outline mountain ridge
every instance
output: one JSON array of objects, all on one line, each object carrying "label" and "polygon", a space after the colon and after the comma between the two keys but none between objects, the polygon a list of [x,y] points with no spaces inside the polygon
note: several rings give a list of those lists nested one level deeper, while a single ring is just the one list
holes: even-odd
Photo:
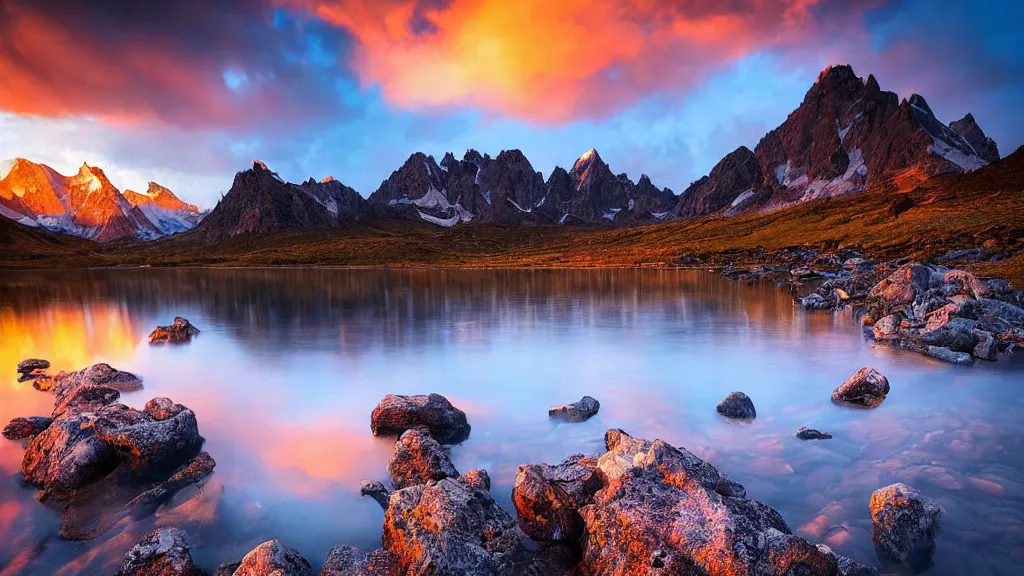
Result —
[{"label": "mountain ridge", "polygon": [[[169,229],[181,233],[194,226],[192,234],[212,242],[238,236],[347,225],[365,218],[421,222],[446,228],[471,222],[510,225],[559,224],[563,225],[626,226],[775,210],[795,204],[858,192],[905,173],[919,180],[942,174],[973,171],[999,159],[998,147],[969,113],[947,125],[938,120],[921,94],[902,100],[893,92],[883,91],[875,77],[859,78],[848,64],[824,68],[787,119],[764,135],[752,149],[742,145],[726,155],[706,174],[677,195],[669,188],[659,188],[644,174],[636,183],[625,173],[616,174],[593,147],[575,159],[569,170],[556,165],[546,179],[519,149],[502,150],[495,158],[469,148],[460,160],[447,151],[439,164],[433,156],[415,151],[366,198],[332,177],[296,184],[286,182],[259,161],[236,175],[231,190],[203,220],[192,205],[174,204],[181,217],[162,218],[155,214],[143,194],[126,191],[122,219],[112,205],[118,200],[108,191],[93,200],[106,208],[95,210],[110,220],[109,232],[88,234],[126,238],[134,225],[137,239],[150,239]],[[59,211],[56,206],[70,196],[72,205],[89,196],[88,187],[109,188],[104,176],[88,170],[61,182],[47,166],[34,169],[40,193],[30,201],[41,211]],[[27,210],[22,195],[6,193],[0,180],[0,213],[16,219]]]},{"label": "mountain ridge", "polygon": [[154,183],[149,184],[152,197],[130,191],[123,194],[110,182],[103,169],[83,163],[75,175],[66,177],[47,165],[19,158],[4,163],[0,179],[0,214],[25,226],[42,227],[51,231],[106,242],[129,240],[150,240],[189,229],[203,216],[196,206],[184,204],[169,190]]}]

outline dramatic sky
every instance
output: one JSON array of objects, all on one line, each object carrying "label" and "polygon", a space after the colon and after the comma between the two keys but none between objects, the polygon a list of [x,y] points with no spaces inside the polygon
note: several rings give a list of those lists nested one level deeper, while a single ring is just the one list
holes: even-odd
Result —
[{"label": "dramatic sky", "polygon": [[139,189],[150,179],[169,186],[185,199],[210,208],[229,187],[233,174],[260,158],[289,181],[332,175],[367,195],[415,150],[441,157],[450,149],[460,158],[468,147],[495,155],[504,148],[520,148],[545,177],[556,164],[569,165],[584,151],[594,146],[615,171],[650,175],[656,184],[680,191],[738,145],[751,146],[796,107],[820,70],[830,63],[851,63],[859,75],[875,74],[883,89],[924,95],[939,118],[948,123],[970,110],[1005,155],[1024,143],[1024,33],[1024,2],[1005,0],[155,0],[0,0],[0,159],[26,157],[72,174],[82,162],[103,167],[117,187]]}]

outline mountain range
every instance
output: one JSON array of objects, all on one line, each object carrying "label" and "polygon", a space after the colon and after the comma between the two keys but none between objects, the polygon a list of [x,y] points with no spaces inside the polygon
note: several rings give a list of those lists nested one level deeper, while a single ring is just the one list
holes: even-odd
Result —
[{"label": "mountain range", "polygon": [[148,240],[189,230],[201,220],[203,215],[196,206],[187,204],[179,199],[170,190],[151,182],[145,194],[127,190],[123,194],[113,186],[102,169],[83,164],[76,175],[67,177],[46,165],[20,158],[0,164],[0,214],[27,226],[38,227],[104,242],[123,240]]},{"label": "mountain range", "polygon": [[938,120],[923,97],[916,94],[901,101],[895,93],[882,90],[873,75],[864,80],[845,64],[824,69],[798,106],[782,124],[764,136],[752,150],[744,145],[727,155],[706,175],[677,195],[669,188],[657,188],[645,174],[635,182],[625,173],[615,174],[593,148],[577,158],[569,170],[556,166],[545,180],[520,150],[504,150],[494,158],[471,149],[459,160],[449,151],[439,163],[431,156],[415,152],[367,198],[331,177],[290,184],[257,159],[250,169],[237,173],[229,191],[207,217],[179,200],[167,189],[152,183],[147,193],[117,192],[99,169],[83,166],[78,175],[66,179],[45,165],[18,160],[0,182],[0,213],[24,223],[105,241],[129,238],[144,240],[175,233],[209,242],[240,236],[345,226],[360,220],[411,220],[446,227],[472,222],[518,225],[543,224],[621,226],[774,210],[795,204],[862,191],[897,176],[920,181],[939,174],[970,172],[1000,159],[998,148],[969,114],[947,125]]}]

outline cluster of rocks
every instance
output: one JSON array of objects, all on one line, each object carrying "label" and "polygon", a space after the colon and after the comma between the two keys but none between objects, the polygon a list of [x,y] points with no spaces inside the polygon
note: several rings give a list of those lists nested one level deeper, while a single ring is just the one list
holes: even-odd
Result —
[{"label": "cluster of rocks", "polygon": [[118,403],[122,389],[138,389],[138,378],[100,363],[76,372],[61,374],[53,378],[55,395],[54,407],[50,415],[14,419],[2,431],[7,439],[24,441],[25,449],[21,469],[23,481],[39,489],[38,500],[56,503],[62,510],[61,536],[66,539],[82,540],[94,538],[123,516],[130,514],[137,517],[149,514],[186,486],[203,481],[212,473],[215,463],[208,453],[201,452],[203,442],[195,415],[191,410],[166,398],[153,398],[142,411]]},{"label": "cluster of rocks", "polygon": [[187,319],[180,317],[176,317],[170,326],[159,326],[150,333],[149,338],[149,344],[170,344],[187,343],[191,341],[192,337],[199,335],[200,330],[191,324]]},{"label": "cluster of rocks", "polygon": [[865,325],[871,327],[871,335],[875,340],[959,364],[970,364],[974,359],[995,360],[999,352],[1010,351],[1024,340],[1024,309],[1017,305],[1020,295],[1012,290],[1007,282],[993,279],[983,280],[965,271],[924,264],[907,264],[894,271],[872,289],[865,304]]},{"label": "cluster of rocks", "polygon": [[[870,279],[878,267],[858,251],[849,249],[830,251],[817,247],[791,247],[780,250],[759,249],[745,252],[723,253],[730,261],[724,262],[722,272],[727,278],[746,283],[769,281],[781,288],[796,292],[806,292],[808,287],[817,288],[817,293],[825,299],[838,303],[865,297],[873,284]],[[731,260],[736,258],[765,264],[747,267],[736,267]],[[818,298],[814,297],[808,303],[814,307],[826,308],[824,304],[818,304]],[[842,290],[837,294],[833,291],[837,289]]]},{"label": "cluster of rocks", "polygon": [[[363,481],[362,492],[378,501],[385,510],[381,548],[369,553],[347,546],[335,546],[328,554],[319,576],[559,576],[568,574],[614,576],[686,574],[767,574],[841,576],[873,576],[880,572],[795,535],[776,510],[748,496],[744,487],[686,449],[630,436],[614,428],[605,434],[605,452],[595,457],[576,453],[557,464],[529,464],[518,467],[512,494],[515,518],[497,504],[489,492],[491,481],[483,469],[460,474],[452,464],[442,439],[468,438],[469,426],[464,413],[440,395],[385,397],[373,412],[371,427],[375,435],[399,437],[388,470],[395,489],[392,493],[379,481]],[[901,483],[877,490],[869,501],[876,547],[888,562],[904,562],[932,549],[942,511],[934,502]],[[148,534],[126,554],[118,576],[197,576],[204,573],[194,565],[184,532],[166,526]],[[313,576],[312,565],[293,549],[274,539],[259,545],[237,562],[221,565],[212,576]]]},{"label": "cluster of rocks", "polygon": [[606,452],[598,457],[572,455],[557,465],[532,464],[519,467],[512,496],[520,528],[533,539],[544,544],[565,546],[578,557],[577,573],[590,575],[679,574],[855,574],[854,569],[878,573],[794,535],[777,511],[747,496],[744,487],[721,474],[715,467],[682,448],[674,447],[660,440],[651,441],[635,438],[620,430],[609,430],[605,436]]},{"label": "cluster of rocks", "polygon": [[[786,250],[766,252],[757,257],[775,264],[751,268],[726,267],[723,272],[727,278],[748,282],[770,280],[777,285],[805,295],[797,299],[802,307],[812,310],[839,310],[848,307],[863,318],[869,336],[881,343],[892,345],[958,364],[971,364],[974,359],[995,360],[999,352],[1007,352],[1024,345],[1024,291],[1014,290],[1006,280],[980,278],[964,270],[902,260],[874,263],[852,249],[827,254],[815,248],[794,248]],[[960,262],[978,251],[956,251],[939,258],[945,262]]]}]

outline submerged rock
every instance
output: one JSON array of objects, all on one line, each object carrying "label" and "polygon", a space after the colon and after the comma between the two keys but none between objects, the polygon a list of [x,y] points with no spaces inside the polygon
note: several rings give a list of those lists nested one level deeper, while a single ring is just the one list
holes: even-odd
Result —
[{"label": "submerged rock", "polygon": [[393,485],[398,489],[445,478],[457,478],[460,474],[451,461],[447,452],[439,442],[420,429],[410,429],[403,433],[396,444],[389,466],[389,472]]},{"label": "submerged rock", "polygon": [[837,560],[838,576],[881,576],[881,573],[876,568],[862,564],[851,559],[835,553],[831,548],[824,544],[818,544],[818,548],[824,553],[831,556]]},{"label": "submerged rock", "polygon": [[188,320],[181,317],[176,317],[170,326],[158,326],[149,336],[149,340],[150,344],[161,344],[168,343],[173,344],[190,342],[193,336],[197,336],[201,331],[194,327]]},{"label": "submerged rock", "polygon": [[11,420],[9,424],[3,429],[2,434],[5,438],[12,440],[19,440],[31,438],[41,433],[53,422],[53,418],[39,417],[19,417]]},{"label": "submerged rock", "polygon": [[756,410],[750,398],[742,392],[731,392],[717,405],[716,409],[718,413],[728,418],[739,419],[752,419],[756,418]]},{"label": "submerged rock", "polygon": [[165,481],[159,483],[145,491],[129,503],[128,507],[135,517],[142,517],[155,512],[158,507],[172,497],[179,491],[189,485],[200,483],[211,475],[214,471],[216,463],[208,452],[203,451],[180,468]]},{"label": "submerged rock", "polygon": [[832,434],[823,432],[805,426],[798,429],[796,435],[799,439],[804,440],[832,439]]},{"label": "submerged rock", "polygon": [[232,575],[237,576],[313,576],[311,564],[296,551],[285,546],[277,540],[269,540],[259,545],[243,557],[239,565]]},{"label": "submerged rock", "polygon": [[947,362],[960,365],[969,365],[973,364],[973,360],[972,355],[965,352],[957,352],[945,347],[935,346],[928,346],[926,351],[928,356]]},{"label": "submerged rock", "polygon": [[205,573],[194,566],[185,534],[182,530],[172,527],[161,527],[147,534],[125,554],[124,561],[116,576],[200,576]]},{"label": "submerged rock", "polygon": [[455,444],[463,441],[469,436],[471,428],[467,421],[465,413],[452,405],[444,396],[432,393],[428,395],[406,396],[388,394],[375,408],[371,416],[371,431],[376,436],[399,436],[407,430],[415,428],[423,428],[435,439],[443,444]]},{"label": "submerged rock", "polygon": [[875,369],[864,367],[859,370],[834,390],[831,397],[834,402],[840,402],[865,407],[876,407],[884,400],[890,390],[888,379]]},{"label": "submerged rock", "polygon": [[27,374],[48,369],[50,366],[50,362],[44,359],[31,358],[21,361],[17,366],[17,372],[20,374]]},{"label": "submerged rock", "polygon": [[939,528],[938,521],[942,513],[941,509],[936,503],[905,484],[897,483],[876,490],[872,495],[870,501],[870,511],[874,526],[873,539],[878,549],[893,559],[903,562],[917,552],[926,552],[934,547],[934,540]]},{"label": "submerged rock", "polygon": [[598,413],[600,406],[599,402],[591,396],[585,396],[580,400],[573,403],[550,407],[548,413],[549,417],[568,422],[582,422],[587,420]]},{"label": "submerged rock", "polygon": [[831,308],[832,304],[823,295],[813,292],[800,299],[799,301],[804,308],[812,310],[825,310]]},{"label": "submerged rock", "polygon": [[516,510],[519,526],[527,536],[536,541],[577,541],[583,534],[583,521],[578,509],[592,501],[593,496],[601,487],[601,480],[597,467],[597,459],[575,453],[556,465],[540,464],[522,465],[518,468],[512,494],[512,500]]},{"label": "submerged rock", "polygon": [[382,508],[386,510],[388,506],[390,491],[386,488],[382,482],[374,480],[363,480],[361,483],[360,492],[361,496],[368,496],[375,500]]}]

